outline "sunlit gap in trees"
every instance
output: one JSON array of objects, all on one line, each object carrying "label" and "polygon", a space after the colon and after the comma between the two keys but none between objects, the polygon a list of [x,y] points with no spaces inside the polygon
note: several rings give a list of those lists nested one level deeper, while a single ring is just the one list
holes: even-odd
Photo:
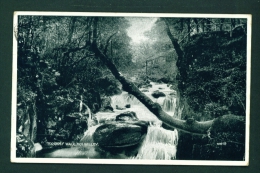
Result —
[{"label": "sunlit gap in trees", "polygon": [[137,17],[126,17],[126,18],[129,22],[131,26],[127,29],[128,36],[132,39],[132,44],[138,44],[142,42],[142,41],[146,41],[148,39],[145,35],[144,33],[147,31],[151,30],[152,27],[158,18],[154,18],[142,17],[143,18]]}]

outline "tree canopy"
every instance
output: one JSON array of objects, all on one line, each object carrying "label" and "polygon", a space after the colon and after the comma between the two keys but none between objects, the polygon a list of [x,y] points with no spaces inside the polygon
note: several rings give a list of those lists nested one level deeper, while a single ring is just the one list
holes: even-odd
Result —
[{"label": "tree canopy", "polygon": [[[101,50],[105,52],[118,68],[123,71],[130,68],[132,61],[132,55],[127,52],[130,40],[126,33],[127,21],[123,18],[108,18],[86,17],[38,16],[19,16],[17,37],[18,43],[18,105],[18,130],[31,132],[28,134],[34,141],[36,132],[40,134],[44,134],[44,130],[47,124],[48,119],[59,119],[70,113],[79,112],[79,103],[81,99],[91,110],[101,108],[101,97],[108,96],[121,92],[118,88],[118,84],[114,77],[109,73],[107,68],[104,64],[95,54],[92,49],[93,42],[99,46]],[[31,125],[25,125],[26,119],[30,119]],[[97,108],[92,105],[98,105]],[[29,117],[25,118],[27,114]]]}]

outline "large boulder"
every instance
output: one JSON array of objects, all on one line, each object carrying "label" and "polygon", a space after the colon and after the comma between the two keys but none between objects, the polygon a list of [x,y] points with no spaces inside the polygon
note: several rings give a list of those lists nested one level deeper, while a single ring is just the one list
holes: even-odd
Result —
[{"label": "large boulder", "polygon": [[116,121],[137,121],[138,119],[135,112],[131,111],[127,111],[127,112],[122,113],[116,116]]},{"label": "large boulder", "polygon": [[165,97],[166,95],[164,93],[157,90],[153,92],[152,95],[154,98]]},{"label": "large boulder", "polygon": [[110,97],[103,97],[102,100],[102,102],[100,110],[102,112],[113,112],[113,106],[112,108],[111,103],[112,101]]},{"label": "large boulder", "polygon": [[99,126],[95,131],[93,135],[93,139],[95,143],[98,143],[98,146],[103,149],[107,150],[125,148],[137,145],[141,142],[145,136],[147,132],[148,123],[141,121],[137,121],[139,122],[130,122],[132,123],[126,122],[113,122]]}]

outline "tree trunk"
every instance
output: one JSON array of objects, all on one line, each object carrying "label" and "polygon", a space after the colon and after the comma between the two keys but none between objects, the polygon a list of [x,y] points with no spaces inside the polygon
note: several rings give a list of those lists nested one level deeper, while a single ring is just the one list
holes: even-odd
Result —
[{"label": "tree trunk", "polygon": [[93,23],[93,28],[94,26],[93,31],[93,45],[97,45],[98,30],[98,19],[100,18],[96,17],[95,16]]},{"label": "tree trunk", "polygon": [[208,32],[210,32],[212,30],[211,27],[210,22],[211,24],[209,17],[208,19],[207,17],[206,22],[207,27],[206,27]]},{"label": "tree trunk", "polygon": [[[126,91],[134,96],[150,110],[157,118],[170,127],[178,129],[189,133],[200,134],[206,134],[210,135],[211,132],[215,132],[215,134],[219,131],[223,130],[227,129],[227,131],[238,131],[242,128],[235,129],[231,128],[237,125],[243,126],[244,121],[237,116],[232,115],[228,115],[222,116],[212,120],[201,122],[196,121],[192,118],[186,120],[182,120],[172,117],[162,110],[161,106],[157,103],[154,102],[137,88],[134,83],[127,80],[117,69],[113,62],[98,48],[97,41],[94,39],[92,46],[92,50],[94,51],[95,55],[101,59],[114,76],[122,85],[122,89]],[[182,58],[183,52],[180,47],[177,41],[170,32],[169,27],[168,27],[167,31],[177,53],[178,58]],[[225,123],[227,119],[233,123]],[[94,35],[97,30],[94,27]],[[93,26],[97,26],[97,22],[96,24]],[[217,128],[221,126],[221,129]],[[166,22],[167,25],[167,21]]]},{"label": "tree trunk", "polygon": [[232,19],[230,19],[230,37],[232,37]]},{"label": "tree trunk", "polygon": [[187,40],[190,41],[190,35],[191,29],[190,22],[191,24],[190,19],[189,17],[187,20],[187,28],[188,32],[187,30],[188,34]]},{"label": "tree trunk", "polygon": [[163,19],[166,25],[166,30],[167,34],[171,41],[173,45],[176,52],[178,58],[177,59],[176,66],[178,67],[180,76],[182,76],[182,78],[186,79],[187,74],[186,69],[186,68],[181,65],[181,63],[183,60],[183,52],[178,41],[172,34],[170,30],[169,24],[168,23],[166,19]]},{"label": "tree trunk", "polygon": [[220,31],[223,31],[223,27],[224,21],[226,19],[221,18],[223,19],[220,19],[220,23],[219,27]]},{"label": "tree trunk", "polygon": [[37,117],[36,106],[34,102],[31,108],[32,110],[30,112],[30,120],[31,124],[30,131],[30,138],[33,143],[36,139],[37,125]]},{"label": "tree trunk", "polygon": [[71,41],[73,34],[75,26],[76,18],[77,17],[73,17],[71,20],[71,23],[69,27],[69,31],[68,40],[68,44],[72,43],[71,42]]},{"label": "tree trunk", "polygon": [[213,120],[209,121],[202,122],[198,122],[192,119],[188,119],[187,121],[177,119],[172,117],[162,110],[161,106],[157,103],[155,103],[138,89],[132,82],[128,81],[125,77],[121,75],[113,63],[109,60],[107,56],[102,53],[99,49],[96,44],[93,44],[92,47],[97,57],[100,57],[101,59],[119,82],[122,84],[124,90],[133,95],[141,102],[159,119],[169,126],[175,128],[188,132],[200,134],[207,134],[208,129],[211,127]]},{"label": "tree trunk", "polygon": [[178,40],[175,38],[174,37],[171,33],[169,26],[169,25],[166,19],[163,19],[166,25],[166,30],[167,34],[171,41],[177,54],[178,58],[178,59],[183,57],[183,51],[181,49],[179,43],[178,45]]},{"label": "tree trunk", "polygon": [[199,24],[197,19],[195,19],[197,18],[193,19],[195,23],[196,27],[196,32],[199,33]]},{"label": "tree trunk", "polygon": [[201,22],[202,28],[202,32],[205,32],[205,19],[201,19],[204,21]]}]

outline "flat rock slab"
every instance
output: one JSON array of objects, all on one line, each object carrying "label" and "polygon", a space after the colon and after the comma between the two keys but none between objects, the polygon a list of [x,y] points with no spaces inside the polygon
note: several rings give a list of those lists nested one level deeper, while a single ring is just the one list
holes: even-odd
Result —
[{"label": "flat rock slab", "polygon": [[100,147],[104,149],[119,148],[130,147],[138,144],[142,141],[145,136],[147,132],[147,129],[148,123],[141,121],[137,121],[139,122],[113,122],[106,124],[104,124],[97,128],[93,135],[93,139],[95,143],[98,143],[99,147]]}]

